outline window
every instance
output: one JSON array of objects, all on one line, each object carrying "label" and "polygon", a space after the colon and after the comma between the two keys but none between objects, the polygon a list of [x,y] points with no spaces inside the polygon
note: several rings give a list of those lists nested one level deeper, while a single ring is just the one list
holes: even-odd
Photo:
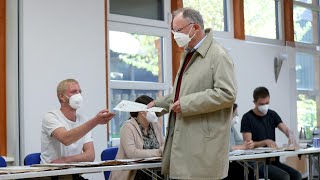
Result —
[{"label": "window", "polygon": [[110,0],[110,13],[115,14],[124,15],[128,16],[144,18],[158,20],[164,20],[164,1],[162,0]]},{"label": "window", "polygon": [[162,50],[163,38],[155,36],[142,35],[131,33],[122,32],[116,31],[109,31],[110,42],[109,40],[110,48],[110,80],[142,81],[155,82],[163,82],[162,67]]},{"label": "window", "polygon": [[280,36],[279,31],[280,31],[279,26],[279,1],[277,0],[244,0],[244,9],[245,29],[245,33],[246,35],[258,37],[270,39],[279,39]]},{"label": "window", "polygon": [[[138,97],[142,95],[148,95],[154,99],[168,94],[172,83],[171,41],[171,32],[168,17],[164,16],[165,12],[169,13],[167,9],[171,6],[167,1],[159,0],[139,0],[134,2],[132,6],[124,6],[121,9],[115,8],[131,0],[120,1],[110,0],[110,13],[108,17],[108,67],[108,75],[109,79],[108,88],[108,96],[109,108],[112,109],[122,100],[128,100],[133,101]],[[108,145],[119,145],[120,129],[124,121],[128,120],[131,115],[127,112],[116,112],[116,115],[111,122],[110,130],[109,134],[112,140]],[[144,10],[140,9],[140,3],[144,3]],[[165,126],[166,122],[161,119],[160,122]],[[133,6],[139,6],[139,8],[134,8]],[[147,8],[152,6],[154,9]]]},{"label": "window", "polygon": [[[319,67],[320,69],[319,63],[320,61],[318,53],[308,52],[309,53],[301,52],[296,52],[296,73],[297,95],[297,114],[298,130],[304,127],[306,132],[311,132],[317,125],[317,121],[318,117],[317,113],[320,109],[320,87],[319,82],[320,84],[319,76],[320,78]],[[310,133],[306,133],[307,139],[311,137]]]},{"label": "window", "polygon": [[294,21],[294,38],[296,42],[296,47],[304,47],[296,53],[296,76],[297,98],[297,112],[298,132],[301,128],[305,128],[307,138],[311,138],[311,132],[313,128],[319,125],[317,121],[318,117],[318,113],[320,110],[320,71],[319,73],[320,66],[319,51],[316,50],[319,44],[319,1],[305,0],[300,0],[298,1],[294,1],[294,7],[293,11]]},{"label": "window", "polygon": [[[315,4],[309,5],[305,3],[300,3],[295,1],[294,6],[293,12],[294,20],[294,38],[296,42],[299,42],[313,44],[318,44],[319,38],[318,32],[320,31],[318,30],[319,24],[319,10],[320,12],[319,4]],[[305,2],[310,2],[308,1],[302,1]]]},{"label": "window", "polygon": [[198,10],[201,14],[203,16],[205,29],[206,28],[213,28],[213,30],[218,31],[229,31],[228,27],[228,23],[227,18],[228,20],[227,13],[227,1],[225,0],[183,0],[183,6],[185,7],[189,7]]},{"label": "window", "polygon": [[312,90],[314,89],[315,81],[315,75],[314,62],[314,58],[312,54],[302,53],[297,53],[296,56],[296,77],[297,89],[300,90]]},{"label": "window", "polygon": [[312,0],[295,0],[297,1],[306,3],[311,4],[312,2]]}]

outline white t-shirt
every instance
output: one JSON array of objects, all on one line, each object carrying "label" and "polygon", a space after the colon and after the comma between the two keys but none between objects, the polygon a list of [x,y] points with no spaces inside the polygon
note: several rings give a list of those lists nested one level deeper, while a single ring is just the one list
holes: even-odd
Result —
[{"label": "white t-shirt", "polygon": [[93,141],[91,136],[91,132],[88,133],[83,137],[76,142],[68,146],[66,146],[55,138],[51,136],[53,131],[58,128],[63,127],[68,131],[77,127],[81,125],[86,122],[84,118],[78,114],[76,114],[76,120],[75,122],[68,120],[60,110],[54,110],[56,111],[51,111],[45,114],[44,118],[42,122],[41,139],[41,163],[49,163],[54,160],[63,157],[77,155],[83,153],[83,144]]}]

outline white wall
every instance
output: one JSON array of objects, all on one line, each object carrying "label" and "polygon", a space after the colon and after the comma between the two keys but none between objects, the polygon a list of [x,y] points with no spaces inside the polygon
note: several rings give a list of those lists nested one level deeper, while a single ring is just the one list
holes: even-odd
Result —
[{"label": "white wall", "polygon": [[[247,112],[254,107],[253,98],[253,90],[259,86],[264,86],[268,88],[270,93],[270,108],[276,111],[280,116],[286,125],[296,131],[296,115],[296,111],[291,106],[293,98],[293,103],[296,103],[295,88],[293,85],[295,78],[290,78],[292,75],[292,68],[295,68],[290,64],[294,63],[294,53],[288,51],[288,47],[273,45],[269,45],[233,39],[218,39],[219,42],[228,49],[230,49],[230,53],[234,61],[238,86],[238,93],[236,103],[237,101],[239,108],[238,108],[240,119],[243,114]],[[274,68],[274,58],[279,56],[282,53],[288,53],[288,60],[283,62],[280,74],[277,82],[275,81]],[[287,138],[279,131],[277,131],[277,143],[280,145],[287,143]]]},{"label": "white wall", "polygon": [[[22,125],[21,130],[21,152],[23,157],[27,154],[34,152],[40,152],[40,139],[41,121],[45,112],[59,108],[59,104],[56,95],[56,86],[62,80],[68,78],[74,78],[78,80],[83,91],[84,98],[85,102],[83,107],[80,111],[89,117],[93,117],[97,112],[106,107],[105,52],[104,0],[31,0],[26,1],[21,1],[20,22],[20,43],[21,53],[20,57],[21,99],[21,121]],[[100,152],[107,146],[106,134],[104,126],[98,126],[93,132],[97,161],[100,157]]]}]

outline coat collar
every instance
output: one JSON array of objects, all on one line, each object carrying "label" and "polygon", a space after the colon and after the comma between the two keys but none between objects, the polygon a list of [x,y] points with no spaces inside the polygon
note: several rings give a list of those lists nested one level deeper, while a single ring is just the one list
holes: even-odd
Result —
[{"label": "coat collar", "polygon": [[[131,117],[130,119],[125,122],[125,123],[129,123],[133,125],[136,130],[139,134],[142,139],[142,133],[138,123],[137,122],[135,118]],[[160,143],[161,134],[159,134],[156,128],[157,128],[157,122],[154,122],[150,124],[152,125],[156,138],[157,136],[157,139],[159,142]]]},{"label": "coat collar", "polygon": [[201,44],[199,48],[196,49],[197,52],[203,57],[205,57],[208,51],[210,46],[213,41],[213,30],[210,28],[206,29],[205,28],[205,32],[206,36],[204,40]]},{"label": "coat collar", "polygon": [[132,124],[142,138],[142,133],[138,124],[135,118],[131,117],[128,121],[125,122]]}]

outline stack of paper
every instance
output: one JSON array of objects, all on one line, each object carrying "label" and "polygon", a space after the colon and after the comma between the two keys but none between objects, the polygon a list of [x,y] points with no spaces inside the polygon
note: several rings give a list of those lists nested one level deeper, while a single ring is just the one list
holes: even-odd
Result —
[{"label": "stack of paper", "polygon": [[64,168],[56,167],[38,167],[22,166],[7,166],[9,167],[0,168],[0,174],[15,174],[19,173],[34,172],[40,172],[44,171],[57,170],[62,169]]}]

